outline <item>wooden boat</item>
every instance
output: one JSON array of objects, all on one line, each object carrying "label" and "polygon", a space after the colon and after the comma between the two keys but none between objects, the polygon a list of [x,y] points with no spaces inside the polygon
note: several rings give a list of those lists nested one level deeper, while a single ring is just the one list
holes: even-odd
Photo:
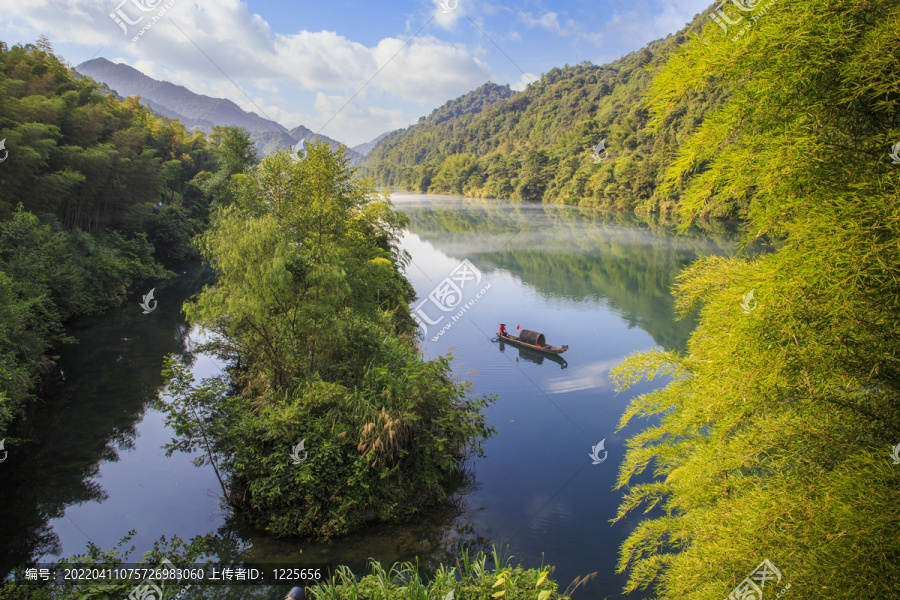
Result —
[{"label": "wooden boat", "polygon": [[560,354],[564,352],[569,348],[566,344],[560,347],[553,346],[546,344],[545,338],[544,334],[528,330],[522,330],[519,336],[514,336],[510,335],[502,336],[498,335],[494,341],[500,341],[531,349],[548,354]]}]

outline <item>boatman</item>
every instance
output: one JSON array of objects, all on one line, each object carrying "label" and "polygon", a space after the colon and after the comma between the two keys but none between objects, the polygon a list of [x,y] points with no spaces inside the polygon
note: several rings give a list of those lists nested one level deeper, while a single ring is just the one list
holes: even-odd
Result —
[{"label": "boatman", "polygon": [[507,337],[508,335],[505,325],[506,324],[500,323],[499,335],[503,337]]}]

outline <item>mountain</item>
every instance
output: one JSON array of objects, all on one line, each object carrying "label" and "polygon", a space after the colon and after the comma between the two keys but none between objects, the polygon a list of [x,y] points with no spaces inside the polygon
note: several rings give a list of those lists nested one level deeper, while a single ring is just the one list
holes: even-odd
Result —
[{"label": "mountain", "polygon": [[[315,133],[311,130],[303,126],[298,126],[288,132],[292,137],[298,140],[305,140],[309,141],[318,140],[327,142],[331,149],[335,150],[343,144],[325,136]],[[347,155],[350,159],[351,166],[355,166],[361,163],[364,158],[363,154],[358,152],[354,149],[347,148]]]},{"label": "mountain", "polygon": [[381,134],[372,140],[370,141],[353,147],[352,150],[356,151],[364,156],[368,154],[380,141],[393,132],[386,132]]},{"label": "mountain", "polygon": [[219,125],[235,125],[244,127],[251,131],[278,131],[287,132],[286,128],[275,122],[245,111],[229,100],[197,94],[182,86],[163,81],[156,80],[125,64],[114,63],[103,58],[98,58],[84,62],[76,67],[76,71],[103,82],[123,96],[138,96],[175,113],[182,117],[210,122]]},{"label": "mountain", "polygon": [[484,108],[500,101],[508,99],[515,94],[508,85],[502,86],[489,82],[474,90],[453,100],[449,100],[442,106],[434,110],[426,117],[421,117],[418,124],[435,126],[448,121],[460,118],[465,115],[476,115],[482,112]]},{"label": "mountain", "polygon": [[141,104],[145,106],[158,115],[174,119],[179,119],[188,131],[198,129],[207,133],[212,132],[215,123],[206,119],[197,119],[188,117],[173,110],[148,98],[142,97]]},{"label": "mountain", "polygon": [[[279,123],[245,111],[232,101],[198,94],[182,86],[154,79],[127,65],[112,62],[103,58],[96,58],[76,66],[76,72],[101,82],[122,96],[140,96],[142,104],[161,115],[180,120],[188,130],[198,129],[209,134],[216,125],[228,126],[235,125],[248,129],[260,155],[266,155],[278,149],[288,150],[303,138],[297,136]],[[334,149],[343,144],[325,136],[317,136],[303,126],[293,129],[310,133],[310,137],[325,140]],[[356,165],[363,159],[363,155],[348,148],[347,153],[352,165]]]},{"label": "mountain", "polygon": [[[380,145],[380,150],[375,156],[379,158],[389,155],[392,149],[404,144],[407,139],[417,139],[417,143],[430,136],[431,128],[446,123],[452,123],[447,126],[452,129],[454,123],[462,117],[480,114],[488,106],[509,98],[515,94],[508,85],[502,86],[489,82],[474,90],[455,99],[447,101],[444,105],[434,110],[427,116],[420,117],[417,123],[405,129],[396,130],[382,134],[370,142],[356,147],[355,149],[364,148],[366,157]],[[417,145],[417,152],[427,154],[431,157],[432,152]],[[373,160],[363,164],[367,172],[371,171]],[[392,156],[393,160],[399,158],[403,163],[403,157]],[[384,185],[395,185],[392,180]],[[415,188],[407,186],[409,190]],[[418,164],[414,159],[413,164]]]},{"label": "mountain", "polygon": [[[703,22],[699,14],[682,30],[601,67],[588,62],[551,70],[521,92],[498,98],[496,86],[488,85],[448,103],[409,128],[392,133],[369,152],[361,166],[362,174],[372,176],[378,185],[417,191],[542,201],[631,210],[655,211],[671,209],[678,202],[677,194],[664,200],[656,196],[657,184],[680,142],[687,138],[703,120],[705,114],[724,100],[722,92],[696,93],[681,99],[676,116],[655,131],[649,127],[650,114],[643,105],[656,65],[701,30]],[[592,150],[604,139],[606,148],[593,159]]]}]

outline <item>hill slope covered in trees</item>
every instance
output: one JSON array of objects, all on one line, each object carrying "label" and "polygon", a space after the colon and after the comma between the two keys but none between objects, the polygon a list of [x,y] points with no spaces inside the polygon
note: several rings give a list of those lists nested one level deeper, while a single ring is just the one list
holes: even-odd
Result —
[{"label": "hill slope covered in trees", "polygon": [[[699,16],[682,31],[601,67],[588,62],[551,70],[522,92],[486,105],[479,112],[432,116],[383,140],[368,156],[360,167],[380,185],[415,191],[543,201],[609,208],[655,211],[674,207],[678,194],[663,202],[656,193],[665,165],[707,112],[721,102],[723,91],[693,91],[687,94],[664,128],[650,132],[645,100],[654,69],[673,51],[699,32],[702,20]],[[741,214],[746,207],[740,202],[711,216]],[[593,148],[603,139],[608,153],[600,152],[601,163],[591,157]],[[469,96],[484,94],[484,87],[453,102],[470,101]]]}]

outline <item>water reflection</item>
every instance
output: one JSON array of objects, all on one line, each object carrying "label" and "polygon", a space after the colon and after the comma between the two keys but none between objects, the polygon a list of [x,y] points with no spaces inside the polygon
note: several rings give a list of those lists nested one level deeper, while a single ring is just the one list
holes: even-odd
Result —
[{"label": "water reflection", "polygon": [[395,562],[417,560],[424,573],[433,574],[440,564],[455,564],[463,548],[469,548],[470,552],[491,551],[491,540],[476,527],[478,515],[483,509],[469,504],[467,499],[480,488],[474,475],[473,464],[470,460],[463,464],[450,483],[452,492],[446,501],[422,513],[418,519],[400,524],[377,523],[360,532],[342,537],[327,543],[318,544],[299,538],[270,538],[248,527],[238,519],[231,518],[218,529],[213,545],[219,558],[224,561],[240,560],[250,562],[292,562],[296,563],[327,562],[336,565],[347,565],[357,573],[367,572],[369,559],[374,557],[388,565]]},{"label": "water reflection", "polygon": [[[658,215],[640,215],[568,206],[478,200],[422,195],[394,195],[394,202],[410,219],[410,231],[442,253],[455,257],[469,257],[482,272],[500,269],[523,283],[550,303],[596,304],[601,301],[630,325],[647,331],[661,347],[682,350],[696,323],[693,318],[676,320],[670,291],[676,274],[699,256],[731,254],[737,251],[739,230],[736,223],[723,221],[700,221],[685,233],[675,236],[675,224]],[[430,272],[427,264],[413,266]],[[510,298],[511,308],[516,305],[517,298]]]},{"label": "water reflection", "polygon": [[77,544],[63,548],[58,532],[50,525],[50,520],[62,518],[68,506],[99,504],[110,499],[103,482],[97,478],[101,464],[119,462],[123,453],[133,451],[147,403],[154,399],[162,381],[161,370],[163,356],[168,353],[185,354],[189,331],[180,314],[181,305],[190,290],[198,290],[211,274],[195,264],[179,279],[155,283],[159,307],[150,315],[143,315],[137,304],[130,303],[101,317],[87,318],[71,324],[71,332],[80,343],[60,349],[59,366],[66,374],[53,389],[47,389],[40,400],[31,407],[26,419],[18,419],[9,435],[16,440],[15,450],[0,470],[0,505],[4,508],[0,523],[0,579],[21,562],[34,556],[83,553],[87,541],[94,538],[95,531],[83,532]]},{"label": "water reflection", "polygon": [[612,385],[609,379],[609,371],[623,362],[621,358],[601,360],[577,367],[568,373],[566,377],[550,378],[544,385],[544,389],[547,393],[558,394],[589,390],[612,390]]},{"label": "water reflection", "polygon": [[517,363],[519,359],[529,362],[540,365],[546,360],[560,365],[561,370],[567,368],[568,364],[565,358],[557,354],[550,354],[541,352],[531,349],[504,343],[502,339],[498,339],[499,351],[505,353],[508,345],[513,350],[517,350],[518,354],[514,357]]}]

